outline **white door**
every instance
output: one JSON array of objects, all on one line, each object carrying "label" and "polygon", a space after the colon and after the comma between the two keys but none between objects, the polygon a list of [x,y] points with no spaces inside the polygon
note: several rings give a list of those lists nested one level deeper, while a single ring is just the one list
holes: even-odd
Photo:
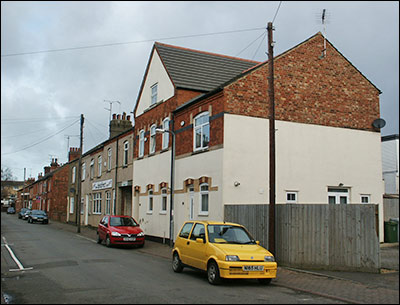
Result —
[{"label": "white door", "polygon": [[86,195],[85,200],[85,224],[87,227],[88,223],[88,218],[89,202],[89,197],[90,196]]}]

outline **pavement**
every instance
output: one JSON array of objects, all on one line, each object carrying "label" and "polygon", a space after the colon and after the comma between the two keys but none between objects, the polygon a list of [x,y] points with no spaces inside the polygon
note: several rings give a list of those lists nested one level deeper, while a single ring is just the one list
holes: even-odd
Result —
[{"label": "pavement", "polygon": [[[386,263],[387,267],[384,266],[385,259],[381,259],[382,263],[381,273],[347,272],[342,272],[319,270],[304,270],[285,267],[278,267],[277,278],[272,281],[271,285],[279,286],[332,299],[346,303],[355,304],[399,304],[399,243],[394,243],[390,244],[381,244],[381,257],[386,257]],[[167,259],[171,259],[171,249],[169,245],[147,240],[144,247],[135,250],[143,253]],[[80,237],[96,242],[97,236],[96,229],[89,227],[81,227]],[[72,232],[77,234],[77,226],[53,221],[51,225],[56,228]],[[0,303],[4,304],[3,296]]]}]

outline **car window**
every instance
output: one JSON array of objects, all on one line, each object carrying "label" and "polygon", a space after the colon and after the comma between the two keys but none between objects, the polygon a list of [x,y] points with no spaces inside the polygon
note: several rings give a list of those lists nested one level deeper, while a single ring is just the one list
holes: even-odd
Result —
[{"label": "car window", "polygon": [[188,239],[191,230],[193,226],[193,223],[186,223],[183,227],[179,235],[179,237]]},{"label": "car window", "polygon": [[31,212],[33,213],[31,214],[36,215],[46,215],[45,211],[39,210],[35,210]]},{"label": "car window", "polygon": [[110,220],[110,226],[137,226],[139,225],[135,222],[133,218],[127,217],[112,217]]},{"label": "car window", "polygon": [[244,228],[238,226],[226,225],[208,225],[207,229],[208,233],[209,242],[214,243],[220,243],[241,244],[254,244],[255,240],[248,233]]},{"label": "car window", "polygon": [[205,239],[205,226],[202,224],[198,224],[200,223],[196,224],[194,228],[190,237],[191,240],[197,240],[195,239],[199,238]]}]

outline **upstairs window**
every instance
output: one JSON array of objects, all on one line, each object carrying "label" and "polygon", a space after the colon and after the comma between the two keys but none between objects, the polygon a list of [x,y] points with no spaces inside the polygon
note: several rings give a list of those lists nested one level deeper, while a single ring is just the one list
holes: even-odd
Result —
[{"label": "upstairs window", "polygon": [[100,177],[102,173],[102,156],[100,156],[102,155],[98,156],[98,177]]},{"label": "upstairs window", "polygon": [[158,88],[158,84],[157,83],[155,84],[151,87],[151,105],[153,105],[157,103]]},{"label": "upstairs window", "polygon": [[201,150],[207,148],[210,140],[209,118],[209,112],[205,112],[200,114],[194,118],[194,151]]},{"label": "upstairs window", "polygon": [[110,148],[108,149],[107,162],[107,170],[109,171],[111,170],[112,154],[112,148]]},{"label": "upstairs window", "polygon": [[139,134],[139,157],[143,157],[144,155],[144,142],[145,136],[144,138],[145,133],[144,130],[141,130]]},{"label": "upstairs window", "polygon": [[[164,132],[163,135],[162,149],[167,149],[169,144],[169,134],[168,132]],[[166,131],[167,130],[169,130],[169,118],[167,118],[163,120],[163,122],[162,129]]]},{"label": "upstairs window", "polygon": [[83,163],[82,166],[81,180],[83,181],[85,180],[86,172],[86,163]]},{"label": "upstairs window", "polygon": [[72,184],[76,183],[75,182],[76,176],[76,166],[74,166],[72,170]]},{"label": "upstairs window", "polygon": [[123,166],[127,166],[128,164],[128,157],[129,147],[129,143],[130,142],[126,141],[124,143],[124,149],[123,162]]},{"label": "upstairs window", "polygon": [[152,125],[150,129],[150,148],[149,152],[150,154],[154,154],[155,153],[156,143],[156,125]]},{"label": "upstairs window", "polygon": [[94,175],[94,159],[91,159],[90,166],[90,179],[93,179]]}]

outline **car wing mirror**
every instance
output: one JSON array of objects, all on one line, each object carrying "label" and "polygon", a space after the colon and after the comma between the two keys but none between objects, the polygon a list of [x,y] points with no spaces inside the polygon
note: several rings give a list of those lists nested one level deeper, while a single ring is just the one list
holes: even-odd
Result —
[{"label": "car wing mirror", "polygon": [[202,238],[196,238],[196,243],[205,243],[205,240]]},{"label": "car wing mirror", "polygon": [[260,245],[260,242],[258,241],[255,242],[257,243],[255,244]]}]

